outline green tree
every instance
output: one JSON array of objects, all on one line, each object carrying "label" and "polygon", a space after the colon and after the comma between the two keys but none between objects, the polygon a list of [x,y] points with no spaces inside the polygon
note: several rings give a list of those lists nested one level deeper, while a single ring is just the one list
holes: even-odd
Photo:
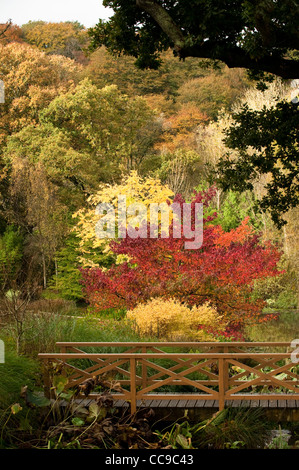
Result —
[{"label": "green tree", "polygon": [[242,111],[233,115],[235,123],[227,131],[226,145],[230,148],[239,150],[237,158],[228,154],[221,159],[218,165],[219,175],[218,180],[224,190],[231,188],[240,192],[246,189],[252,190],[254,181],[262,174],[266,175],[267,179],[265,186],[266,192],[259,201],[259,207],[264,210],[269,210],[274,223],[279,227],[286,223],[283,219],[283,215],[290,209],[297,206],[299,202],[298,167],[298,151],[299,123],[298,106],[292,102],[283,101],[269,108],[264,107],[261,111],[252,111],[245,104]]},{"label": "green tree", "polygon": [[215,223],[219,223],[226,232],[227,232],[238,227],[245,218],[249,216],[250,218],[250,222],[254,227],[255,229],[260,230],[262,227],[261,217],[256,213],[254,209],[255,203],[255,198],[254,193],[249,191],[241,193],[240,194],[232,191],[228,191],[224,196],[220,211],[216,220],[215,219]]},{"label": "green tree", "polygon": [[26,258],[27,264],[24,268],[22,275],[25,279],[32,275],[42,282],[43,286],[46,287],[49,272],[56,252],[61,245],[63,239],[67,231],[67,208],[59,200],[57,196],[57,189],[49,179],[41,162],[33,165],[26,161],[15,161],[11,171],[9,191],[9,198],[6,204],[7,209],[5,214],[8,223],[14,224],[20,228],[24,234],[24,254],[26,250]]},{"label": "green tree", "polygon": [[60,296],[68,300],[72,300],[79,301],[83,299],[82,287],[80,283],[81,275],[79,270],[79,266],[78,255],[79,257],[78,248],[79,242],[75,234],[71,233],[66,239],[62,248],[56,253],[55,260],[55,273],[49,283],[49,289],[58,292]]},{"label": "green tree", "polygon": [[41,114],[41,122],[50,124],[63,131],[71,141],[73,149],[76,149],[92,158],[98,166],[98,181],[110,181],[121,172],[125,172],[138,168],[146,153],[151,149],[153,141],[159,132],[159,126],[153,111],[142,97],[137,96],[133,98],[121,93],[115,85],[107,86],[101,89],[91,83],[89,79],[85,79],[74,89],[56,98]]},{"label": "green tree", "polygon": [[15,280],[19,273],[21,267],[23,255],[23,247],[24,239],[20,231],[16,227],[12,226],[8,226],[3,234],[0,238],[0,288],[1,292],[4,292],[10,288],[11,282]]},{"label": "green tree", "polygon": [[[40,123],[42,124],[28,126],[8,138],[7,145],[4,151],[4,156],[9,177],[9,180],[13,183],[14,172],[20,167],[27,166],[33,167],[41,163],[51,183],[54,184],[58,191],[60,201],[68,206],[71,211],[75,210],[79,206],[83,203],[84,197],[84,191],[89,191],[96,186],[102,173],[99,165],[88,152],[83,150],[74,148],[74,144],[71,138],[71,135],[50,123]],[[6,200],[10,196],[6,195]]]},{"label": "green tree", "polygon": [[91,31],[94,46],[106,45],[109,50],[115,53],[124,52],[137,58],[137,64],[142,67],[158,67],[160,63],[159,54],[170,46],[180,58],[191,57],[206,58],[223,61],[230,67],[239,67],[273,73],[286,78],[297,78],[298,60],[286,57],[288,50],[298,49],[298,6],[295,0],[285,0],[281,2],[273,0],[227,0],[219,2],[219,0],[184,0],[180,1],[172,0],[104,0],[103,4],[113,9],[115,13],[108,22],[101,21]]},{"label": "green tree", "polygon": [[110,182],[120,177],[120,175],[140,166],[144,158],[153,152],[152,146],[160,131],[160,124],[154,113],[145,100],[139,97],[131,98],[121,93],[114,85],[100,89],[85,79],[70,91],[59,95],[39,115],[39,123],[24,127],[21,131],[10,136],[4,150],[6,165],[9,171],[20,162],[28,161],[31,165],[42,164],[51,182],[58,188],[61,202],[68,205],[72,212],[82,205],[85,195],[93,192],[101,182]]}]

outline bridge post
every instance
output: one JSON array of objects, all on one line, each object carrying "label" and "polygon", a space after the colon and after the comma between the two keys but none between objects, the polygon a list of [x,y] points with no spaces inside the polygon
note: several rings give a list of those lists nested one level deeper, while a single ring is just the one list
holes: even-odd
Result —
[{"label": "bridge post", "polygon": [[[224,393],[228,390],[229,386],[229,364],[228,360],[225,359],[224,362]],[[229,350],[227,346],[224,346],[224,348],[223,352],[225,353],[229,353]]]},{"label": "bridge post", "polygon": [[224,364],[224,360],[223,358],[219,358],[218,362],[219,374],[218,378],[219,382],[219,411],[221,411],[224,409],[225,405],[225,400],[224,396],[225,392],[225,377]]},{"label": "bridge post", "polygon": [[[147,384],[147,367],[144,363],[143,358],[142,361],[142,388],[146,388]],[[146,353],[147,352],[147,348],[146,347],[142,347],[142,353]]]},{"label": "bridge post", "polygon": [[131,405],[131,414],[135,413],[137,409],[136,398],[136,359],[131,357],[130,362],[130,385]]}]

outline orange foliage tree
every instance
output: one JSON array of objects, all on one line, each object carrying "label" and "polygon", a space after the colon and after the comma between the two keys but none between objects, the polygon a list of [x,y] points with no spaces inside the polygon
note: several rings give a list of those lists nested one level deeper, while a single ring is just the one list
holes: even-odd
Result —
[{"label": "orange foliage tree", "polygon": [[189,103],[182,106],[177,113],[164,120],[164,125],[163,123],[164,130],[162,140],[156,147],[160,149],[162,153],[172,152],[178,148],[194,148],[194,131],[196,127],[208,121],[208,117],[200,111],[198,107],[191,103]]}]

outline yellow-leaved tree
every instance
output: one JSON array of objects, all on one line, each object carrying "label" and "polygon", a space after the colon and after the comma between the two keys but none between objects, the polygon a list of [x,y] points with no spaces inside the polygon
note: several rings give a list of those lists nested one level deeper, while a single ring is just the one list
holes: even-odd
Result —
[{"label": "yellow-leaved tree", "polygon": [[[150,203],[163,203],[172,199],[174,195],[172,191],[157,178],[151,177],[140,177],[136,171],[132,171],[126,176],[124,176],[120,184],[110,185],[111,184],[101,185],[98,191],[87,199],[87,207],[81,209],[74,214],[77,221],[74,229],[79,239],[80,261],[84,267],[93,267],[101,265],[100,253],[111,257],[112,252],[109,247],[112,238],[99,238],[96,233],[96,226],[101,217],[106,215],[97,213],[96,209],[100,203],[110,203],[116,211],[112,216],[115,216],[116,228],[115,233],[117,238],[117,221],[119,196],[126,196],[126,206],[136,203],[142,203],[147,209],[149,214]],[[119,263],[126,258],[121,255],[117,257],[116,263]],[[130,214],[126,218],[127,225],[135,215]]]},{"label": "yellow-leaved tree", "polygon": [[1,58],[0,67],[0,76],[4,83],[5,87],[5,103],[1,105],[0,114],[0,142],[3,146],[8,136],[19,131],[26,126],[37,123],[39,119],[39,111],[48,106],[51,101],[60,94],[65,92],[72,88],[78,79],[79,73],[82,67],[72,60],[62,56],[55,55],[49,56],[35,48],[30,47],[26,44],[12,43],[5,45],[0,44],[0,54]]}]

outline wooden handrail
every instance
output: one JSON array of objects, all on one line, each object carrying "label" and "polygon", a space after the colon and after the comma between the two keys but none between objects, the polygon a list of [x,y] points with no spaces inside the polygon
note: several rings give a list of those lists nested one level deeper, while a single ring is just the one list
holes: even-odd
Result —
[{"label": "wooden handrail", "polygon": [[56,347],[67,346],[84,346],[97,347],[124,347],[128,346],[131,347],[135,346],[142,347],[153,347],[157,346],[164,347],[210,347],[217,346],[226,347],[230,348],[237,347],[272,347],[270,346],[279,347],[290,347],[291,343],[289,342],[163,342],[158,342],[56,342]]},{"label": "wooden handrail", "polygon": [[121,357],[127,359],[133,358],[138,359],[156,358],[163,359],[167,358],[172,359],[181,358],[186,359],[190,358],[197,359],[213,358],[217,359],[224,358],[228,359],[231,358],[265,358],[271,358],[273,357],[277,359],[282,358],[290,358],[290,353],[253,353],[248,352],[240,353],[235,352],[231,353],[125,353],[87,353],[81,352],[79,353],[75,352],[73,353],[39,353],[38,356],[42,359],[87,359],[106,358],[116,359]]},{"label": "wooden handrail", "polygon": [[[107,342],[60,342],[55,345],[63,351],[59,353],[40,353],[38,357],[46,363],[53,361],[60,363],[72,372],[69,376],[68,388],[76,387],[85,380],[94,376],[98,377],[113,373],[124,378],[116,378],[120,392],[111,394],[115,397],[122,398],[130,402],[132,414],[136,411],[137,400],[145,400],[151,398],[169,399],[173,396],[170,392],[163,395],[155,393],[160,386],[177,385],[189,385],[201,393],[186,393],[174,394],[177,399],[200,398],[218,400],[219,404],[219,409],[223,409],[227,400],[240,400],[248,397],[247,389],[258,385],[287,390],[287,392],[277,392],[269,394],[262,392],[258,394],[258,399],[299,399],[299,376],[295,364],[291,362],[291,352],[262,352],[246,351],[240,352],[240,347],[253,348],[259,347],[290,348],[290,343],[284,342],[211,342],[207,343],[183,342],[119,342],[115,343]],[[83,352],[79,347],[109,347],[113,348],[128,347],[129,351],[108,353],[98,352]],[[162,347],[195,348],[199,350],[203,347],[213,348],[213,352],[170,352],[160,351]],[[88,358],[88,365],[85,369],[68,361]],[[45,385],[49,392],[50,385],[49,370],[46,366]],[[235,347],[238,351],[230,351]],[[69,348],[74,352],[66,352]],[[150,369],[152,374],[147,376]],[[129,390],[122,388],[129,386]],[[93,392],[90,397],[96,396]],[[166,359],[168,364],[163,364]],[[110,389],[113,390],[113,382]]]}]

